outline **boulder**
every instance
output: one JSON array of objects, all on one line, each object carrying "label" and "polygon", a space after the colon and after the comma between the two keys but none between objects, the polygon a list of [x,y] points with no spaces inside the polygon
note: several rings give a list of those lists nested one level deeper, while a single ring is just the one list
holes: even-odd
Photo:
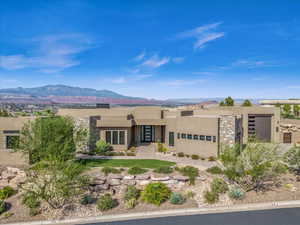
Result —
[{"label": "boulder", "polygon": [[120,174],[112,174],[108,176],[110,177],[108,178],[113,179],[123,179],[123,176]]},{"label": "boulder", "polygon": [[166,181],[170,180],[170,177],[169,176],[161,177],[156,177],[152,175],[151,178],[152,181]]},{"label": "boulder", "polygon": [[98,180],[102,180],[106,181],[107,177],[105,176],[100,176],[102,175],[94,177]]},{"label": "boulder", "polygon": [[10,171],[7,170],[3,171],[1,175],[2,179],[6,179],[9,180],[14,179],[12,178],[17,177],[15,176],[17,175],[12,172],[8,172]]},{"label": "boulder", "polygon": [[108,190],[109,189],[109,185],[107,184],[103,184],[101,185],[97,185],[92,189],[97,192],[97,191]]},{"label": "boulder", "polygon": [[92,185],[100,185],[105,183],[106,181],[107,180],[98,179],[97,178],[93,179],[90,183]]},{"label": "boulder", "polygon": [[117,186],[121,184],[121,183],[120,179],[111,179],[109,182],[110,185],[113,186]]},{"label": "boulder", "polygon": [[178,176],[173,176],[173,178],[174,180],[187,182],[189,179],[190,178],[186,176],[176,175]]},{"label": "boulder", "polygon": [[124,176],[123,179],[124,180],[134,180],[135,178],[135,176],[133,175],[126,175],[128,176]]},{"label": "boulder", "polygon": [[162,183],[167,184],[173,184],[171,185],[175,184],[178,184],[178,181],[173,179],[170,180],[162,181]]},{"label": "boulder", "polygon": [[142,174],[140,175],[136,175],[135,179],[138,180],[146,180],[150,179],[150,175],[146,174]]},{"label": "boulder", "polygon": [[136,181],[134,180],[124,180],[123,179],[122,184],[127,185],[135,185],[136,183]]},{"label": "boulder", "polygon": [[199,176],[195,179],[202,181],[206,181],[207,179],[208,178],[204,175],[201,175]]},{"label": "boulder", "polygon": [[138,181],[138,184],[141,186],[145,186],[149,184],[150,182],[150,180],[142,180]]}]

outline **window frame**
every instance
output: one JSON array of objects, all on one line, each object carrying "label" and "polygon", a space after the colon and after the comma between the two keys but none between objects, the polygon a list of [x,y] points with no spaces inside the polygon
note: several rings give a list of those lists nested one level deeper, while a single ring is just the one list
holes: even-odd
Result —
[{"label": "window frame", "polygon": [[169,146],[173,147],[174,145],[175,147],[175,133],[171,131],[169,133]]},{"label": "window frame", "polygon": [[205,135],[199,135],[199,140],[201,141],[205,141]]},{"label": "window frame", "polygon": [[[208,135],[205,136],[205,141],[211,142],[212,140],[212,136]],[[209,141],[209,139],[210,139],[210,140]]]}]

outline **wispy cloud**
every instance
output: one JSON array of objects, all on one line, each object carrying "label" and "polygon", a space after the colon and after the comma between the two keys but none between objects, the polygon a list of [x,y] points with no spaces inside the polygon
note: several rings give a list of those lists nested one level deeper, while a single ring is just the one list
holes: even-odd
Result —
[{"label": "wispy cloud", "polygon": [[192,38],[196,39],[196,42],[194,44],[194,49],[197,49],[204,48],[208,42],[210,42],[220,38],[224,36],[226,34],[223,32],[219,32],[213,31],[221,24],[223,23],[219,22],[218,23],[214,23],[201,26],[197,27],[197,28],[180,33],[176,35],[176,38],[179,39],[183,39]]},{"label": "wispy cloud", "polygon": [[231,64],[232,67],[245,67],[250,68],[263,67],[272,65],[270,63],[266,61],[256,60],[249,60],[241,59],[236,61]]},{"label": "wispy cloud", "polygon": [[161,82],[162,85],[177,87],[182,86],[194,85],[205,82],[205,80],[203,79],[186,80],[181,80],[179,79],[177,80],[172,80],[164,82]]},{"label": "wispy cloud", "polygon": [[135,57],[134,56],[134,61],[140,61],[144,59],[146,55],[146,53],[144,49],[142,52]]},{"label": "wispy cloud", "polygon": [[33,50],[33,54],[29,55],[22,54],[12,55],[0,55],[0,67],[7,70],[16,70],[20,69],[29,68],[37,69],[41,72],[46,73],[55,73],[63,70],[80,64],[80,61],[75,57],[80,53],[89,49],[93,47],[93,41],[88,37],[82,34],[63,34],[59,35],[52,35],[35,38],[30,42],[34,45]]},{"label": "wispy cloud", "polygon": [[152,68],[157,68],[169,63],[170,61],[170,57],[160,57],[156,54],[153,55],[153,56],[145,60],[141,65],[142,66]]}]

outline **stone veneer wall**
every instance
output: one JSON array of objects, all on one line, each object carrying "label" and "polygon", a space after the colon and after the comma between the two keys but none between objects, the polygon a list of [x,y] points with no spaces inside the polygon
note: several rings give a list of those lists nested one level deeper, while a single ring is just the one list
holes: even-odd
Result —
[{"label": "stone veneer wall", "polygon": [[232,115],[222,115],[220,119],[220,127],[219,136],[220,144],[223,145],[231,145],[235,144],[236,138],[236,117]]},{"label": "stone veneer wall", "polygon": [[74,119],[75,123],[75,129],[79,128],[83,129],[87,129],[86,130],[88,134],[87,138],[76,146],[77,150],[77,151],[84,152],[88,152],[90,148],[89,144],[90,134],[90,118],[88,117],[82,117],[80,118],[76,118]]}]

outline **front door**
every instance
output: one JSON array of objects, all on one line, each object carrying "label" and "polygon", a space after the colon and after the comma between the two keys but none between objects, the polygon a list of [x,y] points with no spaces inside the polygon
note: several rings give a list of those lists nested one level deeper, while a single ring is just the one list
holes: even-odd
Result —
[{"label": "front door", "polygon": [[283,133],[283,143],[290,143],[288,144],[292,143],[292,133]]},{"label": "front door", "polygon": [[142,126],[142,142],[154,142],[154,126],[149,125],[146,125]]}]

